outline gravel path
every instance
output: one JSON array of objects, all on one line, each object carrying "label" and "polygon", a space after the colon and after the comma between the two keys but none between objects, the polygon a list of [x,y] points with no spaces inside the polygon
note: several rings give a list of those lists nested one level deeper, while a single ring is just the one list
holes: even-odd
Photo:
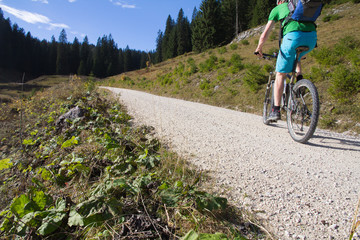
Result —
[{"label": "gravel path", "polygon": [[[277,235],[277,239],[348,239],[355,208],[359,197],[360,175],[360,138],[352,137],[325,131],[317,130],[308,145],[293,142],[287,130],[286,122],[280,121],[275,126],[265,126],[260,116],[192,102],[157,96],[137,91],[114,88],[106,88],[120,95],[120,99],[137,122],[155,127],[156,132],[160,138],[170,143],[174,150],[184,156],[188,156],[193,163],[201,169],[211,170],[219,186],[227,186],[231,191],[229,199],[239,206],[258,211],[258,215],[267,220],[269,230]],[[357,234],[354,239],[360,239]]]}]

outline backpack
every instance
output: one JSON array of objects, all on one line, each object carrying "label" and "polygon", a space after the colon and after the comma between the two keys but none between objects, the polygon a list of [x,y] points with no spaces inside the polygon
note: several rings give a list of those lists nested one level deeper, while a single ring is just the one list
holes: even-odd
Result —
[{"label": "backpack", "polygon": [[288,2],[288,6],[290,13],[288,16],[285,20],[285,25],[288,21],[293,20],[301,22],[315,22],[316,20],[320,15],[323,7],[322,0],[289,0]]}]

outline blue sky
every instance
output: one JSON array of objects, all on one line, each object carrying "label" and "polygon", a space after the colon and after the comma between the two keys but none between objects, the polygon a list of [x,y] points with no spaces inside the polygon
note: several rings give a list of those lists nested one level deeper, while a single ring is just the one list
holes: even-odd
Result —
[{"label": "blue sky", "polygon": [[202,0],[0,0],[0,7],[2,10],[5,18],[10,18],[12,24],[16,23],[21,28],[26,32],[30,32],[32,36],[42,40],[44,39],[50,41],[53,35],[58,41],[61,30],[65,28],[68,42],[72,42],[76,36],[80,42],[83,42],[84,36],[88,36],[89,42],[96,45],[97,39],[102,36],[111,34],[120,49],[128,46],[132,49],[147,51],[156,49],[156,40],[159,30],[164,32],[167,18],[169,14],[176,21],[180,9],[183,9],[186,17],[191,21],[192,14],[195,6],[198,10]]}]

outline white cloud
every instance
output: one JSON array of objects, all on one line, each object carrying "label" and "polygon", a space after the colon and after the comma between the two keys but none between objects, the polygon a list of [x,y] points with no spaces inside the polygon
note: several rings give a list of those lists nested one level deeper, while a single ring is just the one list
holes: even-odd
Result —
[{"label": "white cloud", "polygon": [[78,0],[67,0],[71,3],[72,3]]},{"label": "white cloud", "polygon": [[83,38],[87,35],[86,34],[77,32],[75,31],[71,31],[70,33],[76,36],[79,36]]},{"label": "white cloud", "polygon": [[26,22],[33,24],[43,24],[47,25],[47,29],[52,30],[56,28],[69,28],[69,26],[65,24],[58,23],[54,23],[47,17],[43,15],[36,13],[29,12],[24,10],[20,10],[1,4],[0,3],[0,8],[4,11]]},{"label": "white cloud", "polygon": [[48,4],[48,1],[46,0],[31,0],[34,2],[40,2],[46,4]]},{"label": "white cloud", "polygon": [[132,4],[130,4],[126,2],[119,0],[111,0],[109,1],[115,5],[120,6],[123,8],[136,8],[136,5]]}]

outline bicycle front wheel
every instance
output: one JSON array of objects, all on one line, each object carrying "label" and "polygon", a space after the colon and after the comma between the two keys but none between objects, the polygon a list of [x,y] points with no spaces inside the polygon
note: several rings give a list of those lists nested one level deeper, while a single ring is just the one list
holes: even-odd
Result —
[{"label": "bicycle front wheel", "polygon": [[269,122],[268,117],[272,109],[274,98],[273,99],[274,94],[273,92],[274,84],[274,80],[272,80],[268,83],[265,95],[265,97],[263,109],[263,122],[265,125],[269,125],[270,121]]},{"label": "bicycle front wheel", "polygon": [[303,80],[297,82],[294,86],[291,94],[288,101],[287,118],[287,124],[289,132],[291,136],[296,142],[305,143],[312,137],[315,131],[318,122],[319,114],[319,99],[317,90],[314,84],[310,81],[306,79],[301,79]]}]

